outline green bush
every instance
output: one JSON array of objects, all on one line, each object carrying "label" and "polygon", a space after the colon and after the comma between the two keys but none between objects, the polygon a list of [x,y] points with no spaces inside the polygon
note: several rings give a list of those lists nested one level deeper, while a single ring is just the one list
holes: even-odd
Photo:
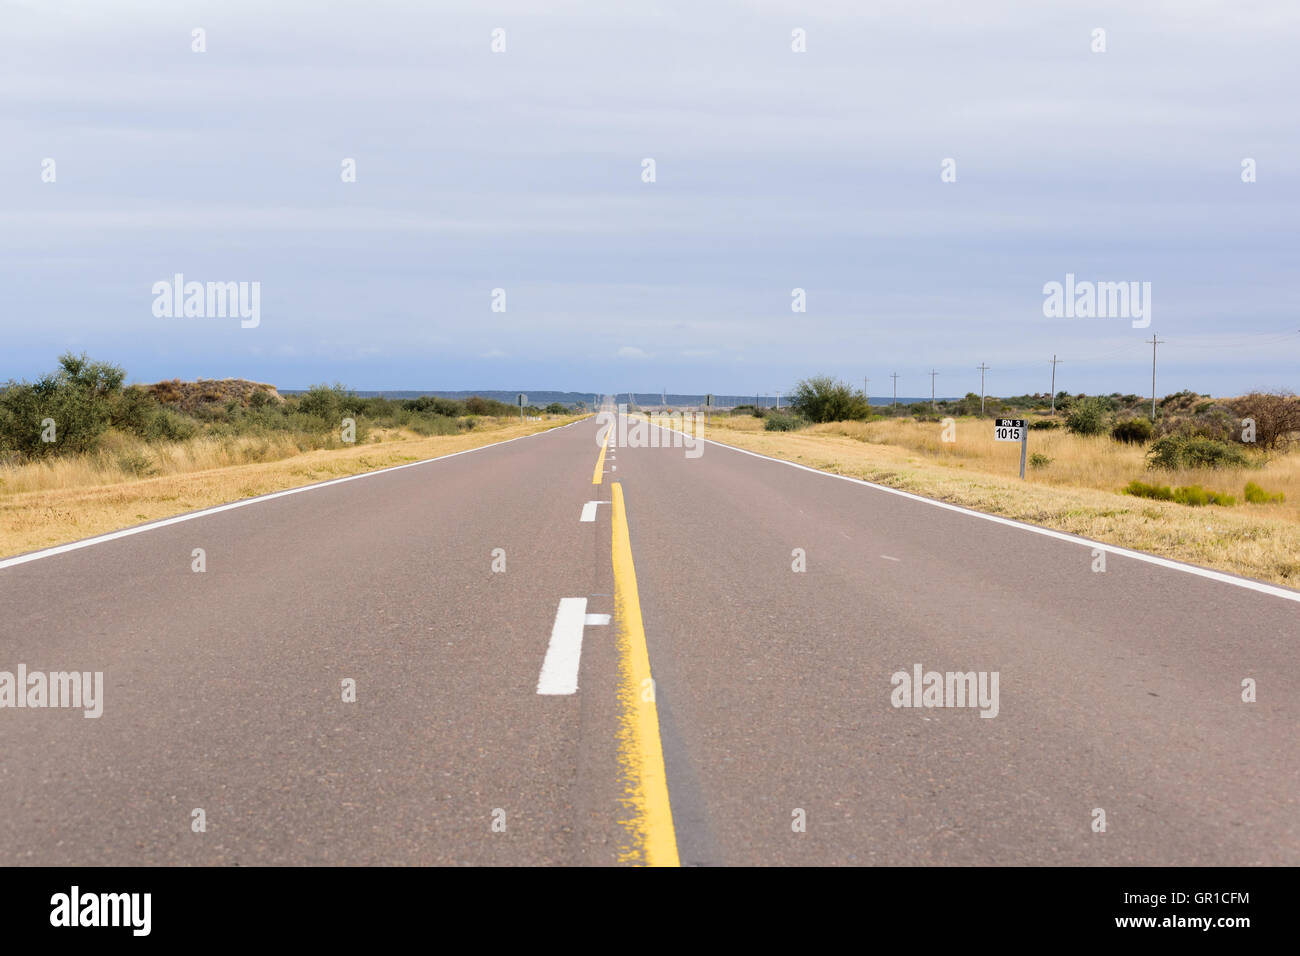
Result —
[{"label": "green bush", "polygon": [[1152,426],[1146,419],[1132,418],[1116,422],[1112,428],[1111,435],[1115,440],[1129,444],[1145,444],[1152,436]]},{"label": "green bush", "polygon": [[1251,462],[1242,450],[1230,444],[1199,435],[1182,435],[1170,434],[1157,439],[1152,443],[1147,453],[1149,467],[1170,470],[1199,467],[1222,468],[1237,468],[1249,466]]},{"label": "green bush", "polygon": [[765,431],[793,431],[805,426],[807,422],[800,418],[795,416],[773,412],[765,417],[764,426]]},{"label": "green bush", "polygon": [[1057,420],[1049,418],[1045,418],[1032,421],[1029,426],[1031,430],[1048,430],[1060,428],[1061,423]]},{"label": "green bush", "polygon": [[1106,431],[1109,411],[1109,404],[1099,397],[1089,397],[1073,404],[1066,416],[1065,425],[1066,429],[1074,434],[1087,435],[1100,435]]},{"label": "green bush", "polygon": [[137,434],[148,441],[179,441],[191,438],[197,433],[197,426],[193,421],[167,408],[159,408],[150,419],[145,428]]},{"label": "green bush", "polygon": [[1174,495],[1170,487],[1148,484],[1135,479],[1123,490],[1124,494],[1159,500],[1173,500]]},{"label": "green bush", "polygon": [[1254,482],[1247,482],[1244,491],[1244,497],[1247,502],[1254,504],[1261,504],[1275,502],[1280,503],[1285,500],[1283,493],[1270,494],[1260,486]]},{"label": "green bush", "polygon": [[[59,369],[33,383],[11,381],[0,390],[0,449],[16,452],[26,458],[44,457],[66,452],[83,452],[93,449],[112,422],[114,405],[121,400],[122,384],[125,374],[121,368],[108,363],[92,362],[84,355],[66,353],[59,358]],[[47,419],[54,422],[54,442],[43,441]]]},{"label": "green bush", "polygon": [[1036,469],[1045,467],[1051,464],[1053,459],[1041,453],[1035,452],[1029,455],[1028,462],[1029,466]]},{"label": "green bush", "polygon": [[1235,504],[1235,497],[1226,494],[1205,489],[1198,485],[1178,487],[1174,491],[1174,501],[1178,503],[1193,506],[1215,505],[1226,506],[1231,506]]},{"label": "green bush", "polygon": [[[865,420],[871,418],[871,410],[866,398],[861,391],[855,391],[848,384],[835,381],[828,376],[818,376],[799,381],[791,397],[790,406],[800,417],[815,423],[854,420]],[[790,430],[786,429],[767,429],[772,430]]]},{"label": "green bush", "polygon": [[1198,485],[1182,486],[1172,489],[1168,486],[1152,485],[1134,479],[1122,492],[1126,494],[1158,500],[1165,500],[1194,507],[1210,505],[1231,506],[1235,504],[1235,497],[1226,494],[1205,489]]}]

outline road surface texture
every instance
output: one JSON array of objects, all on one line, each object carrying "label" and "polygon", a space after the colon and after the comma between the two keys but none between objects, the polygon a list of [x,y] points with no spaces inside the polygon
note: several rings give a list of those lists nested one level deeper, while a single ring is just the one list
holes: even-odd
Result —
[{"label": "road surface texture", "polygon": [[[590,419],[540,435],[247,503],[69,549],[0,561],[0,672],[103,672],[102,717],[69,708],[0,708],[0,863],[11,864],[1300,864],[1300,605],[1292,592],[1202,574],[964,512],[710,443],[694,458],[680,448],[627,447]],[[914,673],[979,673],[997,693],[980,706],[895,706]]]}]

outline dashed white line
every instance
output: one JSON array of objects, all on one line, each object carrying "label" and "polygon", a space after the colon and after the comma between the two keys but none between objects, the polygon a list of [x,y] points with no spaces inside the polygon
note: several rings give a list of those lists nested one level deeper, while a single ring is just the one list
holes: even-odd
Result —
[{"label": "dashed white line", "polygon": [[596,614],[590,613],[585,615],[585,622],[587,626],[602,626],[609,625],[611,618],[611,614]]},{"label": "dashed white line", "polygon": [[596,518],[597,508],[598,504],[606,504],[611,503],[607,500],[594,500],[586,503],[583,506],[580,518],[580,522],[594,522]]},{"label": "dashed white line", "polygon": [[584,628],[586,621],[587,598],[562,598],[559,603],[548,648],[538,680],[537,691],[538,695],[571,695],[576,693]]},{"label": "dashed white line", "polygon": [[899,558],[887,555],[881,554],[880,557],[884,559],[897,562],[901,560]]}]

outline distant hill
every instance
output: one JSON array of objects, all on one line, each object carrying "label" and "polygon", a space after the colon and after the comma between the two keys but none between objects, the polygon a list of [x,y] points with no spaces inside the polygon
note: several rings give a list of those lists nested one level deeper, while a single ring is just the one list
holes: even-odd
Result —
[{"label": "distant hill", "polygon": [[[191,382],[175,379],[143,386],[161,404],[173,406],[192,414],[200,407],[206,405],[223,406],[234,398],[244,407],[250,406],[254,393],[263,392],[270,401],[281,404],[284,400],[275,386],[241,379],[206,380],[202,379]],[[259,399],[264,405],[266,400]]]}]

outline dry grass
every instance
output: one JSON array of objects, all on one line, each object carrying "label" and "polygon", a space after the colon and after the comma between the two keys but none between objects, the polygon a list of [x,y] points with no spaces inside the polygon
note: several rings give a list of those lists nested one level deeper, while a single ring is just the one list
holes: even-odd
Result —
[{"label": "dry grass", "polygon": [[[365,444],[342,445],[336,439],[281,435],[265,438],[200,439],[154,446],[112,435],[98,453],[0,469],[0,556],[9,556],[260,494],[461,451],[567,424],[579,416],[555,416],[539,422],[520,423],[517,419],[481,420],[474,430],[453,435],[424,437],[402,430],[374,430]],[[133,475],[133,456],[141,459],[151,472]],[[300,442],[326,446],[302,449]]]},{"label": "dry grass", "polygon": [[[1300,586],[1300,454],[1275,457],[1262,468],[1152,472],[1146,468],[1142,447],[1122,445],[1107,438],[1087,438],[1058,431],[1030,431],[1028,449],[1053,459],[1047,467],[1027,470],[1027,481],[1019,480],[1019,444],[994,442],[990,420],[958,419],[955,443],[941,441],[941,425],[905,419],[817,425],[792,433],[765,432],[759,418],[715,416],[708,437],[765,454],[1109,543],[1293,587]],[[1164,485],[1196,484],[1237,496],[1237,506],[1197,508],[1122,495],[1118,491],[1134,478]],[[1246,481],[1254,481],[1270,492],[1285,492],[1285,504],[1246,505],[1242,493]]]}]

